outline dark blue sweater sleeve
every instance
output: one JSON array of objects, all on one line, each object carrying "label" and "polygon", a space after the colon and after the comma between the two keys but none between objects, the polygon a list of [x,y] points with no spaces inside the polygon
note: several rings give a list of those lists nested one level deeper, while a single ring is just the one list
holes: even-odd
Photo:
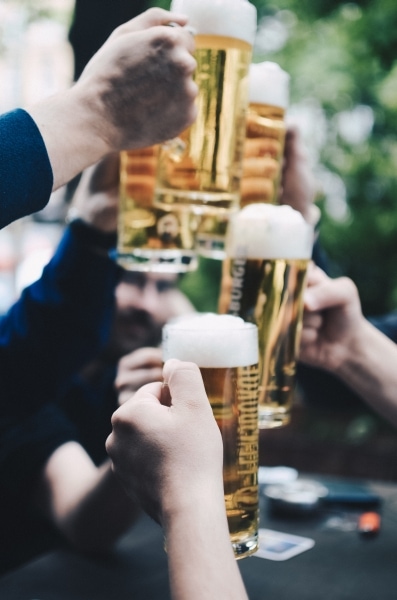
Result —
[{"label": "dark blue sweater sleeve", "polygon": [[95,252],[92,247],[92,240],[83,229],[72,226],[67,228],[54,256],[37,282],[25,289],[19,300],[0,321],[0,416],[31,413],[40,405],[52,400],[67,379],[95,355],[107,339],[111,324],[114,307],[114,290],[119,277],[119,269],[107,256]]},{"label": "dark blue sweater sleeve", "polygon": [[[30,487],[37,479],[39,473],[50,456],[60,446],[71,441],[79,441],[78,433],[75,426],[64,414],[55,403],[49,403],[42,406],[34,413],[23,419],[15,417],[4,420],[0,418],[0,426],[2,430],[0,448],[0,477],[2,482],[7,482],[6,492],[9,497],[15,497],[20,494],[27,496],[30,492]],[[0,498],[0,508],[4,499]]]},{"label": "dark blue sweater sleeve", "polygon": [[0,116],[0,229],[17,219],[40,210],[47,204],[52,190],[53,182],[53,173],[45,145],[41,135],[35,123],[28,113],[20,108]]}]

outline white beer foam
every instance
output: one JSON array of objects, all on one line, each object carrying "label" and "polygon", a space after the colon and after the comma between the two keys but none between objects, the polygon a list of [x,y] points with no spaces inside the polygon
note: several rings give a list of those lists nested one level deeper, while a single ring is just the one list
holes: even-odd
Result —
[{"label": "white beer foam", "polygon": [[307,223],[299,212],[286,205],[276,205],[261,203],[254,203],[246,206],[230,218],[226,240],[226,255],[231,258],[256,259],[311,259],[314,234],[313,226]]},{"label": "white beer foam", "polygon": [[260,63],[254,63],[250,65],[249,78],[249,103],[266,104],[286,109],[288,107],[289,99],[289,84],[290,78],[289,74],[285,71],[276,63],[269,61],[265,61]]},{"label": "white beer foam", "polygon": [[199,367],[208,368],[227,368],[252,365],[258,363],[258,338],[257,327],[253,324],[244,322],[240,317],[229,315],[220,315],[212,313],[203,313],[192,315],[187,315],[171,321],[163,327],[163,361],[173,358],[196,363]]},{"label": "white beer foam", "polygon": [[253,45],[255,38],[257,26],[257,13],[256,8],[252,3],[247,0],[172,0],[171,7],[171,11],[177,12],[187,15],[189,19],[188,25],[194,28],[195,32],[199,34],[216,35],[230,37],[245,41],[251,45]]}]

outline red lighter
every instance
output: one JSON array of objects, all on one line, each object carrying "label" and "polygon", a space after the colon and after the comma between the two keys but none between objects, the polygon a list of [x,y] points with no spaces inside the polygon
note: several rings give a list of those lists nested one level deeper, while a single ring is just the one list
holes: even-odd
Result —
[{"label": "red lighter", "polygon": [[360,534],[366,537],[371,537],[375,536],[379,533],[380,527],[380,515],[375,512],[366,512],[361,514],[358,521],[358,530]]}]

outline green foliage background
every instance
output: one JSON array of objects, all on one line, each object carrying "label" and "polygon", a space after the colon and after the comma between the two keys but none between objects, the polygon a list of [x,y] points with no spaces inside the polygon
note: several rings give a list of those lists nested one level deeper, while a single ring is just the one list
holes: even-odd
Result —
[{"label": "green foliage background", "polygon": [[[359,287],[364,310],[368,314],[381,313],[397,307],[397,179],[397,3],[393,0],[370,0],[354,3],[331,0],[280,0],[276,6],[259,0],[255,3],[258,9],[259,20],[273,18],[280,21],[288,31],[288,38],[284,46],[275,52],[255,58],[276,61],[291,74],[291,103],[313,103],[316,107],[316,114],[325,118],[325,134],[322,143],[317,145],[316,172],[335,175],[322,194],[319,203],[322,209],[321,241],[333,262],[333,275],[342,274],[350,275]],[[357,107],[364,107],[373,117],[373,127],[364,138],[354,142],[347,140],[340,128],[340,115],[353,117]],[[346,210],[343,218],[334,218],[332,203],[338,202],[337,197],[341,181],[346,189]]]}]

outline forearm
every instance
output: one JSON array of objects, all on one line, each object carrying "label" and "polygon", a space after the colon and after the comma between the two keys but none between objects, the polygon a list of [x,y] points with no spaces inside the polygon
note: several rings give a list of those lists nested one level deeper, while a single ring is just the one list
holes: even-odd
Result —
[{"label": "forearm", "polygon": [[106,154],[112,150],[99,134],[99,127],[95,122],[97,115],[93,98],[90,100],[80,92],[76,85],[63,93],[54,95],[27,109],[38,127],[44,141],[52,168],[53,174],[53,190],[57,189],[83,170],[88,166],[97,162]]},{"label": "forearm", "polygon": [[75,506],[71,508],[68,514],[59,521],[59,527],[66,537],[80,550],[90,552],[101,552],[109,550],[121,535],[125,533],[136,520],[140,512],[139,507],[125,493],[116,479],[111,469],[110,460],[98,470],[97,477],[93,479],[90,486],[81,498],[76,500]]},{"label": "forearm", "polygon": [[341,362],[336,374],[371,406],[377,412],[397,426],[397,398],[396,394],[397,384],[397,345],[367,321],[363,319],[359,334],[355,337],[354,342],[345,352],[345,359]]},{"label": "forearm", "polygon": [[97,468],[81,446],[73,441],[58,448],[47,461],[37,490],[36,501],[37,505],[44,509],[44,513],[59,529],[73,545],[83,551],[100,552],[109,549],[121,534],[122,535],[135,520],[139,512],[137,505],[126,494],[112,472],[110,461]]},{"label": "forearm", "polygon": [[212,600],[216,598],[220,600],[247,600],[247,596],[231,544],[226,516],[223,489],[222,485],[212,493],[211,487],[207,484],[191,503],[182,510],[176,510],[173,515],[166,519],[164,525],[168,558],[171,591],[173,600]]}]

